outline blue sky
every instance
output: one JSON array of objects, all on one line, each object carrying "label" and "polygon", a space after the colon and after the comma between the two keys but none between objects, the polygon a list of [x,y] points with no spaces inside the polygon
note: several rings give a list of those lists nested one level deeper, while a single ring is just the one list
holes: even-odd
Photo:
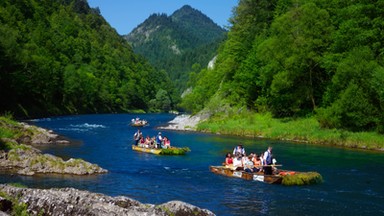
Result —
[{"label": "blue sky", "polygon": [[152,13],[163,13],[170,15],[176,10],[187,4],[203,13],[213,20],[217,24],[222,27],[229,26],[228,20],[232,14],[232,8],[238,5],[238,0],[88,0],[89,5],[93,8],[99,7],[102,15],[112,27],[116,29],[118,33],[122,35],[130,33],[133,29],[146,20]]}]

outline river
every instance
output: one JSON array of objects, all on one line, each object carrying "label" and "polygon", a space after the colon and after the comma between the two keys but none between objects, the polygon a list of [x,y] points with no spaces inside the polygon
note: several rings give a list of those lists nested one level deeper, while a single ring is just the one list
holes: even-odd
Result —
[{"label": "river", "polygon": [[[23,176],[0,174],[0,183],[17,182],[32,187],[44,188],[59,187],[72,187],[113,196],[127,196],[144,203],[158,204],[173,200],[180,200],[212,211],[218,215],[378,215],[384,215],[384,153],[296,143],[198,133],[160,130],[164,135],[169,137],[172,145],[181,147],[187,146],[192,150],[185,156],[161,156],[131,151],[132,136],[137,129],[129,126],[130,119],[138,117],[148,120],[150,125],[141,129],[144,135],[157,135],[156,127],[164,124],[176,116],[169,114],[144,114],[140,115],[124,114],[89,115],[67,116],[32,120],[30,123],[52,130],[71,139],[75,144],[50,146],[41,149],[45,152],[65,158],[81,158],[109,170],[108,174],[92,176],[64,176],[60,175],[44,176]],[[248,153],[265,151],[269,145],[273,147],[273,152],[279,164],[283,164],[283,168],[298,171],[317,171],[323,176],[324,182],[318,185],[302,186],[293,186],[272,185],[216,175],[209,171],[209,166],[221,164],[227,152],[231,151],[240,141]]]}]

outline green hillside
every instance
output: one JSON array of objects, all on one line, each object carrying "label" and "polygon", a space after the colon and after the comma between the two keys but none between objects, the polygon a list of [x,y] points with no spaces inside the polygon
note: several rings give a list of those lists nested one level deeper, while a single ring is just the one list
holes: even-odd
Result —
[{"label": "green hillside", "polygon": [[205,109],[218,116],[230,116],[230,109],[239,112],[246,110],[261,113],[271,113],[273,117],[287,120],[302,117],[315,117],[322,128],[336,128],[354,131],[371,131],[384,132],[384,70],[383,66],[384,40],[383,28],[384,24],[384,1],[354,1],[294,0],[290,1],[272,0],[240,0],[239,4],[230,20],[232,24],[227,40],[219,50],[218,57],[214,69],[203,69],[189,81],[193,91],[182,100],[183,107],[193,112]]},{"label": "green hillside", "polygon": [[210,18],[203,14],[199,11],[187,5],[181,8],[168,17],[166,14],[153,14],[141,24],[136,27],[132,32],[124,36],[132,46],[135,52],[143,56],[155,67],[159,70],[163,70],[168,73],[176,88],[180,93],[186,88],[186,84],[193,65],[196,68],[206,67],[209,61],[216,55],[216,51],[220,44],[225,38],[226,31],[213,22]]},{"label": "green hillside", "polygon": [[[167,91],[172,91],[170,81],[166,73],[156,71],[142,58],[134,54],[130,46],[104,19],[100,14],[99,10],[90,8],[86,0],[2,0],[0,6],[0,113],[10,112],[19,117],[45,116],[63,114],[84,113],[119,112],[138,110],[156,110],[161,109],[168,110],[173,106]],[[157,103],[159,99],[163,104]]]}]

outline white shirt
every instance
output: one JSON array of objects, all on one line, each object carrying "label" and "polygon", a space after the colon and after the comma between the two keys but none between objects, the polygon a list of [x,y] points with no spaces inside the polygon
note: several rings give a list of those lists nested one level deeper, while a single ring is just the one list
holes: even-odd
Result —
[{"label": "white shirt", "polygon": [[241,157],[239,160],[236,156],[233,160],[233,166],[238,167],[242,167],[243,166],[242,163]]},{"label": "white shirt", "polygon": [[233,151],[233,155],[236,155],[236,153],[239,153],[243,155],[244,153],[245,155],[245,149],[243,148],[238,147],[240,146],[236,146]]},{"label": "white shirt", "polygon": [[267,165],[267,159],[271,153],[270,152],[268,149],[264,154],[263,158],[264,164],[265,165]]}]

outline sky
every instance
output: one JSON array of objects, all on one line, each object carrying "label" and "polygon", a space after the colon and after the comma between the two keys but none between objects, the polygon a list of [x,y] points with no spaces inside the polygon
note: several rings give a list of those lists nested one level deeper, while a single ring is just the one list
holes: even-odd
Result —
[{"label": "sky", "polygon": [[147,19],[151,14],[164,13],[170,16],[175,11],[186,5],[190,5],[191,7],[200,11],[211,19],[217,24],[222,27],[228,26],[230,25],[228,21],[232,14],[232,9],[237,6],[239,0],[88,0],[90,7],[94,8],[99,7],[101,14],[106,20],[121,36],[129,33],[136,27]]}]

